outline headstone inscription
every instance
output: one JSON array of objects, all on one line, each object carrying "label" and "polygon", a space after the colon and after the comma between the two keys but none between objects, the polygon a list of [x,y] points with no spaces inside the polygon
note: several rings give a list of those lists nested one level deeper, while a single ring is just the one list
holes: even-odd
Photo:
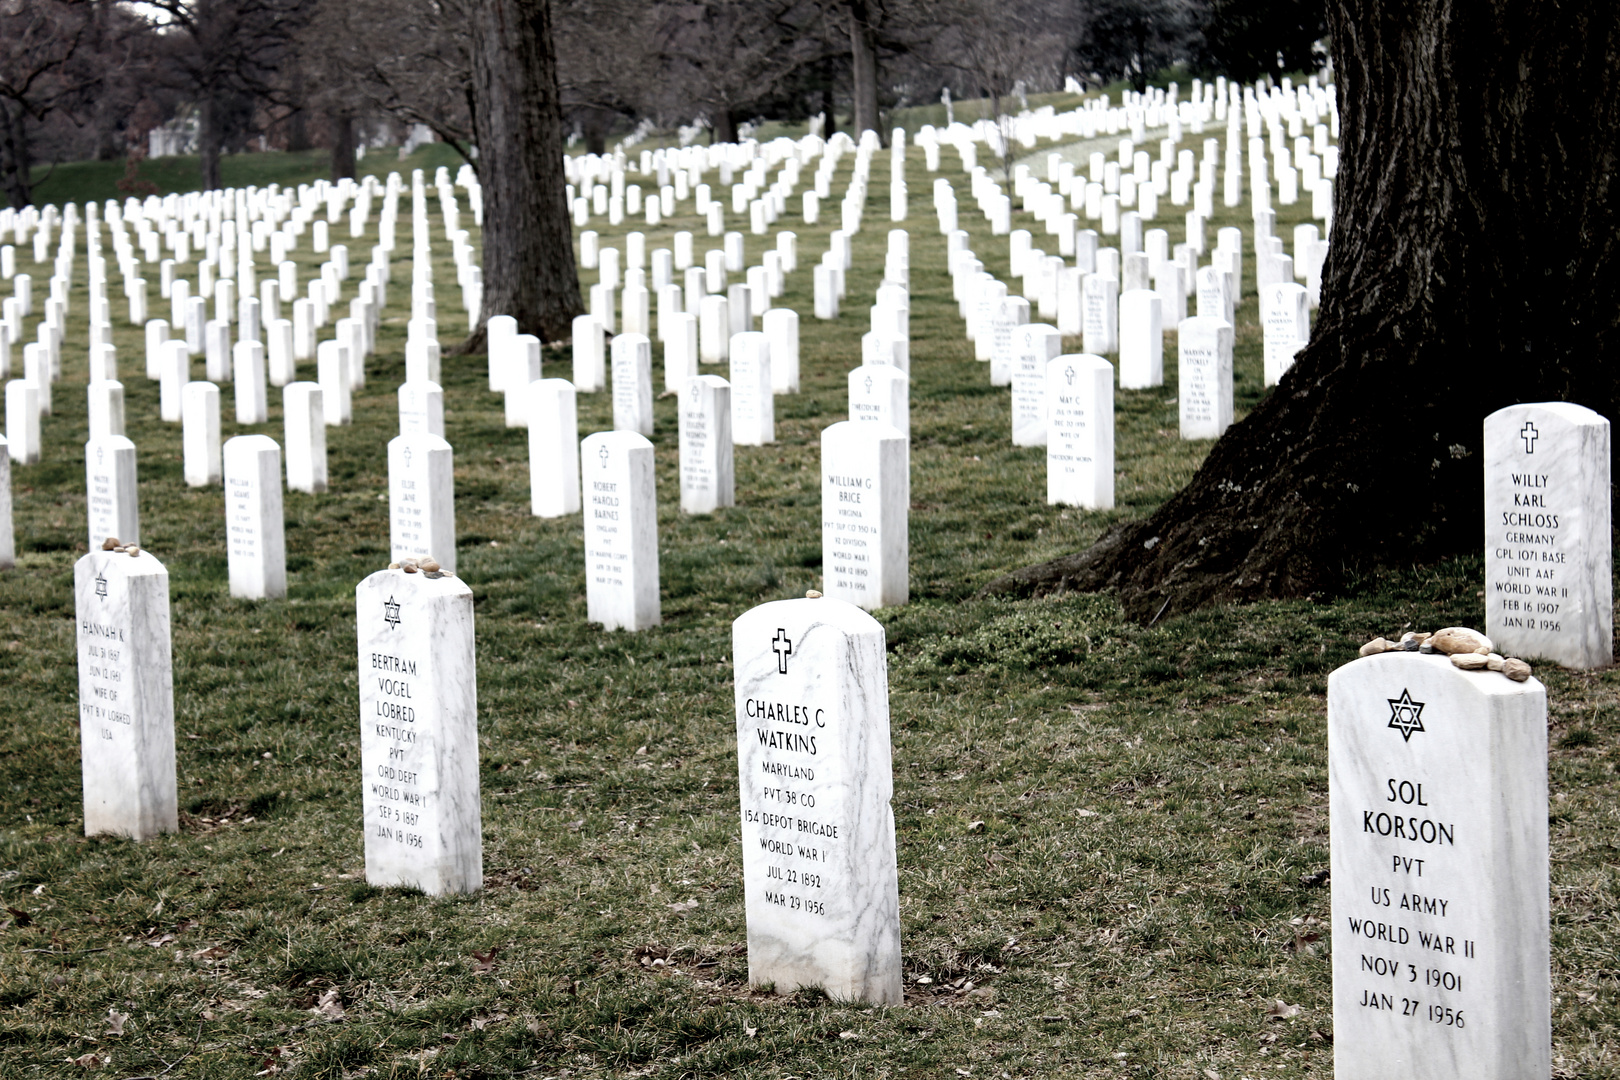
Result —
[{"label": "headstone inscription", "polygon": [[230,596],[255,599],[284,597],[287,591],[283,506],[281,484],[281,455],[279,446],[267,435],[242,435],[226,441],[223,451],[227,550]]},{"label": "headstone inscription", "polygon": [[423,379],[408,380],[400,385],[396,393],[400,427],[399,433],[403,435],[421,432],[444,437],[444,396],[442,388],[436,383]]},{"label": "headstone inscription", "polygon": [[1178,334],[1179,362],[1178,366],[1180,434],[1184,440],[1220,438],[1233,421],[1233,326],[1215,318],[1194,316],[1182,321]]},{"label": "headstone inscription", "polygon": [[483,884],[472,590],[460,579],[442,572],[408,572],[398,569],[380,571],[365,578],[356,588],[366,879],[373,886],[414,886],[431,895],[473,892]]},{"label": "headstone inscription", "polygon": [[902,988],[885,637],[881,624],[853,605],[829,597],[771,602],[751,609],[733,622],[733,652],[750,982],[787,994],[801,987],[819,987],[835,1000],[901,1004]]},{"label": "headstone inscription", "polygon": [[1043,324],[1026,324],[1015,327],[1013,337],[1012,404],[1012,441],[1014,446],[1040,446],[1045,444],[1047,411],[1046,397],[1048,363],[1061,353],[1062,334],[1056,327]]},{"label": "headstone inscription", "polygon": [[577,389],[566,379],[541,379],[530,384],[528,405],[531,484],[531,513],[539,517],[558,517],[578,512],[580,508],[580,476],[577,428]]},{"label": "headstone inscription", "polygon": [[768,337],[762,332],[750,331],[734,335],[729,346],[730,388],[732,415],[731,428],[735,445],[762,446],[775,442],[774,399],[772,385],[773,358]]},{"label": "headstone inscription", "polygon": [[1607,667],[1612,661],[1613,606],[1610,478],[1611,427],[1608,420],[1592,410],[1569,402],[1519,404],[1494,412],[1484,420],[1486,631],[1504,654],[1541,657],[1571,668]]},{"label": "headstone inscription", "polygon": [[100,540],[75,565],[76,637],[79,674],[79,707],[86,835],[107,833],[141,839],[178,830],[173,714],[172,666],[168,576],[163,564],[146,551],[103,550]]},{"label": "headstone inscription", "polygon": [[1103,358],[1088,354],[1059,356],[1046,366],[1047,446],[1047,498],[1050,505],[1072,505],[1090,509],[1111,509],[1114,504],[1114,446],[1113,367]]},{"label": "headstone inscription", "polygon": [[627,332],[616,335],[612,343],[612,395],[614,428],[649,436],[653,434],[653,392],[651,366],[651,344],[645,334]]},{"label": "headstone inscription", "polygon": [[626,430],[595,433],[583,440],[580,451],[585,503],[584,526],[588,619],[609,629],[641,630],[661,622],[653,445],[644,436]]},{"label": "headstone inscription", "polygon": [[823,556],[825,594],[869,609],[904,604],[909,599],[909,439],[897,429],[877,423],[843,421],[822,429],[821,445]]},{"label": "headstone inscription", "polygon": [[731,429],[732,418],[729,383],[715,375],[693,375],[680,392],[679,407],[680,498],[682,511],[689,514],[708,514],[719,508],[734,505],[734,453]]},{"label": "headstone inscription", "polygon": [[1390,1077],[1546,1080],[1551,1074],[1547,748],[1545,690],[1536,679],[1516,683],[1497,671],[1464,672],[1443,656],[1399,651],[1363,657],[1329,676],[1328,702],[1335,1076],[1343,1080],[1386,1080]]},{"label": "headstone inscription", "polygon": [[1264,382],[1266,386],[1276,385],[1293,363],[1296,354],[1309,340],[1308,296],[1305,287],[1291,281],[1268,284],[1262,291],[1265,302],[1262,307]]},{"label": "headstone inscription", "polygon": [[849,421],[873,423],[892,427],[909,437],[909,376],[899,367],[883,364],[864,364],[851,370],[848,376]]},{"label": "headstone inscription", "polygon": [[398,435],[388,443],[389,505],[392,561],[433,559],[452,574],[456,568],[453,454],[451,445],[443,439],[429,434]]},{"label": "headstone inscription", "polygon": [[136,475],[136,449],[134,443],[125,436],[97,436],[85,443],[88,537],[90,550],[95,551],[109,538],[115,538],[126,544],[139,544],[140,529]]}]

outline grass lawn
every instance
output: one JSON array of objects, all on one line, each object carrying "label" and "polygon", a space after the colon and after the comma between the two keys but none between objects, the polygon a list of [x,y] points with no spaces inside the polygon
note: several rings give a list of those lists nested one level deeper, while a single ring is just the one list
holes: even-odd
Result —
[{"label": "grass lawn", "polygon": [[[525,432],[505,428],[481,358],[446,357],[447,435],[455,448],[460,574],[475,591],[486,890],[454,899],[372,888],[363,881],[353,586],[388,561],[384,443],[396,432],[410,270],[409,212],[403,213],[389,306],[351,426],[328,431],[332,492],[286,495],[290,598],[250,603],[227,597],[222,491],[183,486],[179,425],[161,424],[137,329],[118,322],[129,432],[139,449],[143,542],[171,572],[181,833],[144,843],[82,836],[71,566],[85,547],[85,276],[81,233],[70,340],[41,464],[13,469],[19,566],[0,576],[0,680],[10,702],[0,750],[0,1077],[78,1075],[67,1062],[96,1054],[102,1077],[295,1077],[1056,1077],[1251,1080],[1332,1076],[1328,891],[1309,882],[1328,865],[1325,678],[1372,635],[1482,622],[1482,560],[1471,557],[1364,580],[1350,597],[1223,608],[1135,626],[1104,596],[1020,603],[976,598],[995,574],[1085,546],[1111,521],[1149,513],[1189,478],[1210,446],[1177,437],[1174,335],[1167,335],[1165,388],[1117,393],[1118,511],[1097,514],[1046,506],[1043,450],[1010,446],[1008,392],[990,388],[954,310],[920,150],[910,151],[913,357],[911,604],[877,613],[888,633],[906,1006],[884,1009],[754,991],[747,985],[728,624],[751,605],[820,587],[818,432],[845,415],[845,384],[881,271],[888,195],[879,158],[841,320],[812,319],[810,279],[830,226],[797,227],[801,263],[782,302],[801,311],[803,392],[777,400],[777,444],[737,450],[737,508],[698,518],[678,511],[675,402],[655,403],[664,625],[641,634],[607,633],[586,623],[581,520],[530,517]],[[1620,1078],[1616,757],[1620,723],[1616,675],[1539,669],[1550,694],[1554,1036],[1558,1077]],[[1251,239],[1236,341],[1238,415],[1263,396]],[[1007,239],[991,238],[949,151],[944,163],[980,257],[1005,278]],[[435,237],[441,337],[449,345],[465,331],[443,232]],[[609,395],[581,395],[580,435],[610,426]],[[268,425],[238,428],[226,389],[225,433],[283,434],[279,393]],[[650,250],[684,227],[713,246],[689,214],[649,231]],[[570,373],[562,351],[547,349],[548,375]],[[1208,233],[1249,216],[1221,208]],[[1281,236],[1307,209],[1279,208]]]}]

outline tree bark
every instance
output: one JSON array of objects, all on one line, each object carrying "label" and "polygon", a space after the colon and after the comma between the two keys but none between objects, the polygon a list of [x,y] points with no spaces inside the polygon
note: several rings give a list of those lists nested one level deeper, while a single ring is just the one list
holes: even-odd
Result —
[{"label": "tree bark", "polygon": [[0,182],[4,183],[7,199],[12,208],[19,210],[31,204],[31,157],[26,126],[27,116],[24,110],[0,99]]},{"label": "tree bark", "polygon": [[711,144],[726,143],[734,143],[738,140],[736,118],[729,105],[719,105],[710,111],[711,129]]},{"label": "tree bark", "polygon": [[866,0],[848,0],[850,29],[853,97],[851,126],[856,140],[867,130],[875,130],[882,137],[879,127],[875,41]]},{"label": "tree bark", "polygon": [[199,104],[199,161],[201,186],[203,190],[214,190],[222,187],[220,168],[222,142],[220,106],[214,93],[205,92]]},{"label": "tree bark", "polygon": [[331,116],[332,129],[331,168],[333,181],[354,177],[356,173],[356,157],[354,123],[354,116],[344,113]]},{"label": "tree bark", "polygon": [[1343,135],[1323,304],[1311,342],[1278,387],[1217,443],[1189,485],[1145,520],[1114,526],[1088,551],[1013,573],[986,588],[1002,595],[1114,589],[1131,616],[1147,620],[1209,604],[1338,592],[1360,570],[1479,550],[1483,492],[1482,421],[1491,411],[1518,402],[1566,399],[1620,418],[1620,260],[1620,4],[1523,7],[1508,0],[1335,0],[1329,7]]},{"label": "tree bark", "polygon": [[461,350],[471,352],[483,348],[487,318],[500,313],[515,317],[521,330],[548,342],[570,337],[573,317],[582,313],[563,169],[564,142],[549,0],[474,0],[470,7],[478,171],[483,193],[483,302],[479,320]]}]

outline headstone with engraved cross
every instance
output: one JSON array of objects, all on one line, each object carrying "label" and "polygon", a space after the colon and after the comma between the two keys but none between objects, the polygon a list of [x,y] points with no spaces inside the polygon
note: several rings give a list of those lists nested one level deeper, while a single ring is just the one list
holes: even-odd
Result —
[{"label": "headstone with engraved cross", "polygon": [[75,565],[76,639],[79,675],[79,714],[84,792],[85,835],[107,833],[140,839],[178,830],[173,713],[171,632],[167,570],[151,553],[103,550],[100,539]]},{"label": "headstone with engraved cross", "polygon": [[392,561],[431,558],[453,574],[456,568],[453,451],[447,440],[428,434],[399,435],[388,442],[389,504]]},{"label": "headstone with engraved cross", "polygon": [[1047,498],[1050,505],[1071,505],[1091,509],[1111,509],[1114,504],[1114,443],[1113,368],[1105,359],[1089,354],[1059,356],[1047,365]]},{"label": "headstone with engraved cross", "polygon": [[1411,1078],[1546,1080],[1551,1075],[1547,733],[1545,690],[1534,678],[1518,683],[1495,671],[1464,672],[1439,654],[1391,652],[1359,659],[1331,673],[1328,683],[1334,1074],[1340,1080]]},{"label": "headstone with engraved cross", "polygon": [[899,1005],[902,1001],[900,942],[885,639],[882,625],[855,606],[829,597],[771,602],[751,609],[733,622],[735,702],[750,982],[787,994],[801,987],[819,987],[835,1000]]},{"label": "headstone with engraved cross", "polygon": [[641,630],[661,622],[654,458],[653,446],[645,437],[630,431],[597,432],[583,440],[580,452],[583,478],[585,564],[588,619],[609,629]]},{"label": "headstone with engraved cross", "polygon": [[1611,422],[1591,409],[1565,402],[1517,404],[1493,413],[1484,420],[1486,630],[1503,654],[1545,658],[1571,668],[1605,667],[1612,662],[1613,605],[1610,478]]},{"label": "headstone with engraved cross", "polygon": [[382,570],[365,578],[356,588],[365,861],[367,882],[374,886],[411,886],[432,895],[473,892],[483,885],[473,597],[463,580],[441,573]]}]

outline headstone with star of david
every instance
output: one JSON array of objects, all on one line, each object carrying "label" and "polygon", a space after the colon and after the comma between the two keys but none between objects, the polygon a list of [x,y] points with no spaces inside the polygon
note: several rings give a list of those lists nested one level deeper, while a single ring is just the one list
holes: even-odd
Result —
[{"label": "headstone with star of david", "polygon": [[529,440],[531,511],[534,516],[551,518],[577,513],[580,509],[580,468],[577,429],[577,390],[568,379],[538,379],[528,387]]},{"label": "headstone with star of david", "polygon": [[880,423],[846,421],[827,426],[821,436],[821,493],[823,590],[827,595],[869,610],[903,604],[909,599],[909,440],[899,429]]},{"label": "headstone with star of david", "polygon": [[107,551],[99,541],[75,565],[76,641],[79,683],[79,712],[86,835],[110,834],[142,839],[178,829],[177,809],[170,610],[167,570],[150,552]]},{"label": "headstone with star of david", "polygon": [[734,454],[731,430],[732,416],[730,400],[731,389],[727,381],[717,375],[694,375],[681,387],[678,406],[680,498],[682,512],[690,514],[708,514],[719,508],[735,505]]},{"label": "headstone with star of david", "polygon": [[284,424],[284,444],[286,456],[286,482],[289,490],[317,494],[328,490],[328,479],[323,390],[317,382],[297,381],[283,386]]},{"label": "headstone with star of david", "polygon": [[909,377],[901,367],[885,364],[865,364],[851,370],[847,378],[850,421],[888,425],[909,436]]},{"label": "headstone with star of david", "polygon": [[1486,631],[1502,654],[1550,660],[1575,669],[1604,667],[1612,663],[1613,605],[1610,476],[1611,430],[1609,420],[1587,407],[1562,402],[1513,405],[1489,415],[1484,422]]},{"label": "headstone with star of david", "polygon": [[85,445],[87,510],[89,548],[94,552],[109,536],[127,544],[140,542],[140,522],[136,473],[136,446],[125,435],[90,438]]},{"label": "headstone with star of david", "polygon": [[655,479],[653,446],[645,437],[630,431],[609,431],[590,435],[581,443],[587,618],[609,629],[641,630],[659,624],[661,617]]},{"label": "headstone with star of david", "polygon": [[787,994],[800,987],[819,987],[834,999],[899,1005],[902,1001],[901,964],[885,638],[881,624],[852,604],[825,597],[769,602],[749,610],[733,622],[736,720],[750,982]]},{"label": "headstone with star of david", "polygon": [[734,335],[729,346],[729,379],[732,415],[731,428],[734,445],[762,446],[775,442],[774,395],[772,384],[772,359],[769,340],[763,332],[750,331]]},{"label": "headstone with star of david", "polygon": [[398,435],[388,443],[390,536],[392,561],[431,558],[453,573],[456,568],[456,541],[452,447],[446,440],[429,434]]},{"label": "headstone with star of david", "polygon": [[1062,352],[1062,335],[1056,327],[1044,324],[1026,324],[1014,328],[1011,404],[1012,440],[1014,446],[1044,446],[1046,441],[1046,415],[1047,365]]},{"label": "headstone with star of david", "polygon": [[223,452],[226,534],[230,595],[237,598],[258,599],[284,597],[287,591],[280,447],[267,435],[242,435],[226,441]]},{"label": "headstone with star of david", "polygon": [[1219,438],[1233,422],[1233,354],[1234,332],[1232,325],[1212,318],[1195,316],[1182,321],[1178,328],[1178,394],[1181,438],[1188,440]]},{"label": "headstone with star of david", "polygon": [[1328,728],[1331,849],[1334,1075],[1341,1080],[1386,1080],[1390,1077],[1547,1079],[1550,1075],[1549,862],[1546,695],[1539,681],[1514,682],[1496,671],[1464,672],[1442,655],[1392,651],[1356,660],[1329,675]]},{"label": "headstone with star of david", "polygon": [[1056,357],[1046,365],[1047,447],[1047,500],[1050,505],[1068,505],[1091,509],[1111,509],[1114,504],[1114,369],[1104,358],[1089,354],[1075,354]]},{"label": "headstone with star of david", "polygon": [[638,333],[620,333],[613,339],[611,347],[613,425],[616,430],[633,432],[650,437],[654,430],[650,340],[645,335]]},{"label": "headstone with star of david", "polygon": [[482,886],[481,825],[473,596],[460,577],[385,569],[366,577],[356,588],[365,864],[370,885],[416,887],[431,895],[473,892]]}]

